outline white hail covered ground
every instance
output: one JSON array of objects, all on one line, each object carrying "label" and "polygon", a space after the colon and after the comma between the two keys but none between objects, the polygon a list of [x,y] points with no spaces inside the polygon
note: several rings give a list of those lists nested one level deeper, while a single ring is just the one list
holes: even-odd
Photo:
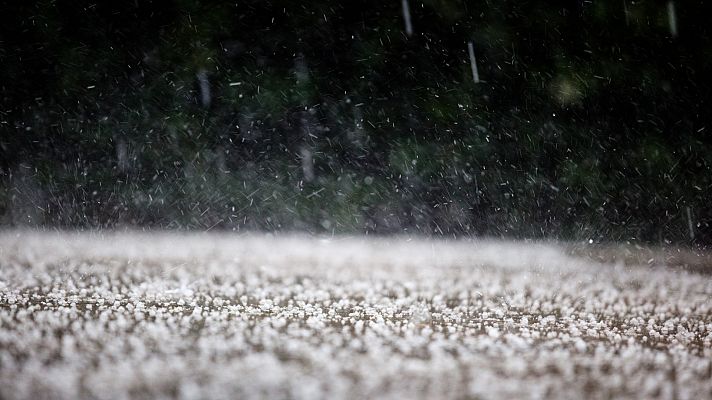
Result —
[{"label": "white hail covered ground", "polygon": [[712,398],[712,278],[703,271],[689,272],[672,268],[601,264],[570,256],[556,245],[487,241],[447,241],[396,239],[282,237],[154,233],[73,234],[6,231],[0,234],[0,399],[259,398],[395,398],[642,398],[693,399]]}]

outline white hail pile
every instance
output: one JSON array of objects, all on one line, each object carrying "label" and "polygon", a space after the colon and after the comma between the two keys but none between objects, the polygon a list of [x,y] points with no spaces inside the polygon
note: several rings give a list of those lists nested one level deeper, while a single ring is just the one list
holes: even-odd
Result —
[{"label": "white hail pile", "polygon": [[256,398],[495,398],[654,398],[699,399],[712,397],[712,279],[707,275],[663,267],[606,265],[571,257],[554,245],[485,241],[440,241],[397,239],[279,237],[152,233],[76,234],[18,232],[0,233],[0,399]]}]

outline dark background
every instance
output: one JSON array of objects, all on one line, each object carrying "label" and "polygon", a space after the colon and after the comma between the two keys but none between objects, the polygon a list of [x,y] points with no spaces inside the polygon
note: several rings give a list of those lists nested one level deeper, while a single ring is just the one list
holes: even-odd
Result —
[{"label": "dark background", "polygon": [[[711,172],[712,7],[701,1],[502,1],[410,0],[414,34],[406,35],[401,1],[139,1],[91,2],[59,0],[3,3],[0,33],[0,225],[81,228],[149,227],[170,229],[304,231],[320,233],[415,233],[452,236],[467,235],[705,244],[712,241]],[[481,83],[472,81],[467,42],[474,43]],[[675,8],[677,33],[670,28],[670,6]]]}]

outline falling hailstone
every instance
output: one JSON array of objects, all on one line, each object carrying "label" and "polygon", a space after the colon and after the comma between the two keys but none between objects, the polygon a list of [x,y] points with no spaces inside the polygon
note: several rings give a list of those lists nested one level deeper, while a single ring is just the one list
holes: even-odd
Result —
[{"label": "falling hailstone", "polygon": [[210,86],[208,77],[206,69],[201,69],[197,72],[196,76],[199,86],[201,97],[201,103],[203,107],[207,108],[210,106],[211,100]]},{"label": "falling hailstone", "polygon": [[471,42],[472,41],[468,42],[468,50],[471,67],[472,71],[473,79],[474,83],[478,83],[480,82],[478,70],[475,56],[473,43]]},{"label": "falling hailstone", "polygon": [[310,150],[306,147],[302,147],[300,151],[302,168],[304,180],[307,182],[312,182],[315,177],[313,163],[314,165],[312,154]]},{"label": "falling hailstone", "polygon": [[408,0],[402,0],[403,17],[405,22],[405,28],[407,36],[411,37],[413,33],[413,29],[412,25],[410,12]]},{"label": "falling hailstone", "polygon": [[667,4],[667,10],[669,27],[670,33],[672,37],[677,37],[678,34],[676,13],[674,1],[669,1]]}]

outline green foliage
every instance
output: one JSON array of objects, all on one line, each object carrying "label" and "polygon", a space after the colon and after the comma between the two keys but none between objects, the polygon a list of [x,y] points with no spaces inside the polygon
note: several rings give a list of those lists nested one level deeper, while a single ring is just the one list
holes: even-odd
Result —
[{"label": "green foliage", "polygon": [[[410,4],[415,35],[405,36],[399,2],[336,3],[320,1],[303,4],[283,1],[238,3],[180,1],[93,3],[57,1],[6,5],[0,52],[0,72],[9,79],[1,85],[0,209],[3,224],[23,224],[30,200],[34,224],[81,227],[137,225],[169,228],[303,230],[314,232],[421,232],[431,234],[475,234],[661,241],[690,239],[687,209],[691,209],[696,242],[709,241],[711,215],[705,194],[712,188],[709,106],[712,87],[708,7],[701,3],[678,3],[679,36],[670,37],[666,3],[465,2],[438,0]],[[473,41],[482,82],[474,84],[467,49]],[[206,90],[211,104],[202,104]]]}]

